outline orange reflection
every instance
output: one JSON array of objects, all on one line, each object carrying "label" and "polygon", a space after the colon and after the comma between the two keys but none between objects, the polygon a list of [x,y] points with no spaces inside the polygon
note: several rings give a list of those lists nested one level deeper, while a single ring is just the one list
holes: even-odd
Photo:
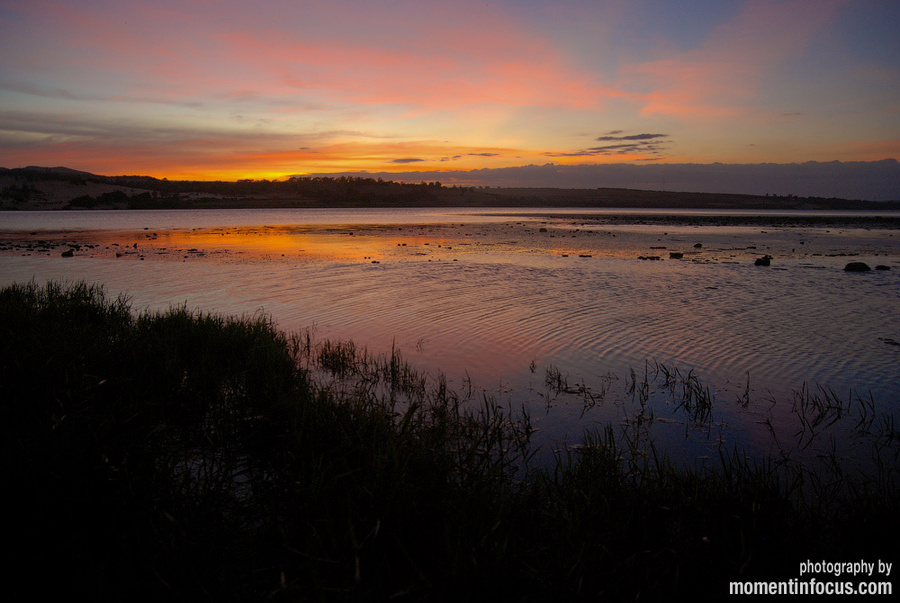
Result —
[{"label": "orange reflection", "polygon": [[382,259],[437,255],[444,249],[442,238],[418,234],[414,235],[398,235],[381,231],[359,231],[352,228],[325,231],[319,230],[313,231],[295,227],[245,227],[239,228],[164,231],[145,235],[140,246],[160,252],[209,255],[264,259],[274,257],[305,259],[350,261],[378,261]]}]

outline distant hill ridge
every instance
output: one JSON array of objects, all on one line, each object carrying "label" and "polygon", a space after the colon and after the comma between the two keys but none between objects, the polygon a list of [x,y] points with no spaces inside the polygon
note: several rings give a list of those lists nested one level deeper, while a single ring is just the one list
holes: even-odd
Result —
[{"label": "distant hill ridge", "polygon": [[306,207],[522,207],[724,209],[892,210],[900,210],[900,201],[865,201],[833,198],[660,191],[619,188],[572,189],[556,188],[443,186],[435,181],[415,184],[365,177],[334,176],[294,177],[285,180],[177,181],[137,175],[103,176],[62,166],[52,167],[30,166],[22,168],[0,168],[0,209],[104,209]]}]

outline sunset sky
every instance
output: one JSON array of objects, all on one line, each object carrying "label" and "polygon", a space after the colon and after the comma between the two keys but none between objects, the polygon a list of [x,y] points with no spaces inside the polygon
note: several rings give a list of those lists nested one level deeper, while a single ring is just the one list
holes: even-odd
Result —
[{"label": "sunset sky", "polygon": [[0,0],[0,167],[64,166],[106,175],[135,174],[182,179],[276,178],[305,173],[442,171],[552,164],[740,163],[851,162],[900,158],[900,2],[893,0],[644,1],[640,0],[370,1],[92,1]]}]

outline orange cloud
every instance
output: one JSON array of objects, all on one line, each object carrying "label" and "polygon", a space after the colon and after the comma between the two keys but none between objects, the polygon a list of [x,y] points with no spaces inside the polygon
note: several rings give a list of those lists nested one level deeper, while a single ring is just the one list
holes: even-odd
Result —
[{"label": "orange cloud", "polygon": [[[499,148],[469,147],[431,141],[390,141],[368,140],[347,136],[345,141],[327,134],[316,145],[306,148],[291,146],[291,137],[248,137],[220,135],[217,139],[181,137],[176,141],[137,140],[126,147],[113,141],[64,141],[34,149],[32,158],[28,149],[0,149],[0,165],[19,166],[34,164],[63,165],[109,175],[126,174],[139,174],[176,179],[231,180],[242,178],[279,178],[300,173],[373,170],[398,173],[415,169],[471,169],[488,166],[498,167],[515,165],[524,160],[540,159],[539,152],[513,148]],[[416,158],[415,162],[405,160]]]}]

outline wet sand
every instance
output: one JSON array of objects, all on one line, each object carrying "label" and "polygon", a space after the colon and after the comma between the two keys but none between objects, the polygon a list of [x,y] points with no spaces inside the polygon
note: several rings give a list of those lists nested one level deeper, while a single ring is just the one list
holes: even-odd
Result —
[{"label": "wet sand", "polygon": [[463,261],[485,255],[524,254],[540,257],[602,258],[607,257],[643,259],[649,261],[752,262],[768,255],[772,267],[785,260],[810,262],[830,266],[857,259],[895,268],[900,260],[900,222],[889,219],[844,220],[825,218],[686,216],[550,216],[497,216],[497,222],[448,224],[336,225],[322,226],[292,225],[156,230],[70,230],[18,232],[0,229],[0,256],[86,257],[162,261],[248,261],[282,259],[301,262],[324,260],[359,262],[417,261]]}]

